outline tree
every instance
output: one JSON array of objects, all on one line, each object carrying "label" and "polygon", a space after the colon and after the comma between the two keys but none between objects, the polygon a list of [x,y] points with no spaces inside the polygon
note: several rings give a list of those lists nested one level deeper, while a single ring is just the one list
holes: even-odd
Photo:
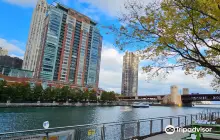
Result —
[{"label": "tree", "polygon": [[220,8],[218,0],[164,0],[160,3],[151,3],[145,6],[145,5],[137,1],[133,2],[128,2],[125,6],[127,13],[123,14],[122,18],[119,19],[121,23],[125,23],[126,25],[119,28],[115,26],[111,26],[110,29],[117,35],[116,44],[120,49],[126,49],[126,46],[137,46],[136,50],[140,48],[139,53],[142,60],[151,60],[147,66],[143,67],[143,69],[148,75],[148,80],[160,76],[165,77],[176,69],[183,69],[185,73],[195,75],[199,78],[209,75],[213,75],[214,79],[212,85],[215,90],[219,90],[220,76],[220,44]]},{"label": "tree", "polygon": [[90,95],[89,90],[85,90],[82,95],[83,100],[86,101],[89,99],[89,93]]},{"label": "tree", "polygon": [[101,95],[101,100],[105,102],[109,100],[108,93],[109,92],[103,91]]},{"label": "tree", "polygon": [[7,100],[8,92],[5,92],[7,84],[8,83],[4,80],[1,80],[0,83],[0,100],[1,102],[5,102]]},{"label": "tree", "polygon": [[44,101],[50,101],[51,97],[50,96],[52,90],[51,87],[47,87],[43,92],[43,96],[42,96]]},{"label": "tree", "polygon": [[65,86],[61,88],[60,92],[61,94],[60,95],[60,99],[63,101],[67,101],[68,100],[68,96],[70,93],[69,87],[67,86]]},{"label": "tree", "polygon": [[97,101],[97,99],[96,92],[94,90],[90,90],[92,91],[89,91],[89,101]]},{"label": "tree", "polygon": [[84,99],[83,95],[83,91],[81,89],[77,88],[75,89],[76,95],[76,99],[74,100],[78,101],[82,101]]},{"label": "tree", "polygon": [[60,89],[58,88],[52,88],[49,96],[50,96],[50,100],[53,101],[58,101],[59,97],[58,97],[60,94]]},{"label": "tree", "polygon": [[12,95],[10,96],[12,101],[15,102],[13,101],[17,102],[21,102],[30,100],[31,93],[31,89],[29,84],[27,83],[14,83],[16,84],[12,85],[14,89],[14,92],[10,94]]},{"label": "tree", "polygon": [[76,89],[70,89],[70,94],[69,92],[68,98],[70,101],[74,101],[77,102],[76,93],[77,92]]},{"label": "tree", "polygon": [[36,85],[33,89],[32,95],[33,93],[32,97],[32,101],[38,101],[42,99],[43,89],[41,85]]},{"label": "tree", "polygon": [[12,101],[12,98],[15,96],[13,96],[15,92],[16,94],[16,89],[12,86],[8,85],[8,86],[4,88],[3,94],[2,98],[3,97],[1,101],[6,102],[8,100]]},{"label": "tree", "polygon": [[109,100],[112,101],[116,101],[116,95],[114,91],[110,91],[112,92],[109,92]]}]

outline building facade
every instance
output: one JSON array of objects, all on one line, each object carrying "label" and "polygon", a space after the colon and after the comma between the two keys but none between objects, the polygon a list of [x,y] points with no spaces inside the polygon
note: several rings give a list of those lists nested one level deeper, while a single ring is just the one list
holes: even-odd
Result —
[{"label": "building facade", "polygon": [[123,62],[122,79],[121,94],[124,96],[137,96],[138,86],[138,74],[139,58],[138,56],[131,52],[126,52],[124,56],[123,57]]},{"label": "building facade", "polygon": [[33,78],[33,71],[24,70],[20,69],[13,68],[4,66],[0,66],[0,74],[11,77],[24,78]]},{"label": "building facade", "polygon": [[5,55],[6,56],[0,56],[0,66],[9,67],[10,68],[21,69],[22,67],[23,60],[19,58],[15,57],[13,57]]},{"label": "building facade", "polygon": [[3,56],[8,55],[8,50],[6,49],[2,49],[4,48],[0,47],[0,56]]},{"label": "building facade", "polygon": [[41,49],[42,51],[39,56],[39,64],[38,64],[36,77],[46,81],[54,81],[69,82],[81,86],[85,86],[98,87],[99,79],[99,74],[101,57],[102,41],[102,37],[99,32],[96,26],[96,23],[86,16],[81,14],[74,10],[59,4],[57,6],[49,8],[47,17],[46,17],[44,26]]},{"label": "building facade", "polygon": [[43,28],[44,20],[46,16],[47,9],[47,5],[46,0],[38,0],[37,3],[37,4],[33,12],[32,19],[29,32],[28,40],[26,45],[26,49],[24,57],[24,60],[22,68],[26,70],[34,71],[36,69],[37,61],[40,49],[41,39]]}]

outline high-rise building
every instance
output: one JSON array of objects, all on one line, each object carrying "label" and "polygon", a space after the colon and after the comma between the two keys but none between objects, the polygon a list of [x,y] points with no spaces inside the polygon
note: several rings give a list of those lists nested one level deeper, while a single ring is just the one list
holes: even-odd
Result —
[{"label": "high-rise building", "polygon": [[36,68],[37,60],[40,49],[41,39],[43,28],[44,20],[46,16],[47,6],[46,0],[38,0],[37,3],[37,4],[33,12],[32,19],[29,31],[28,41],[27,41],[25,54],[24,56],[24,60],[22,68],[26,70],[29,70],[34,71]]},{"label": "high-rise building", "polygon": [[68,82],[77,85],[81,86],[85,86],[98,87],[101,56],[102,42],[102,37],[99,31],[96,26],[96,23],[88,17],[72,9],[66,7],[58,3],[55,7],[49,7],[48,14],[45,20],[44,29],[42,40],[42,51],[39,57],[39,64],[37,70],[37,77],[46,81],[55,81]]},{"label": "high-rise building", "polygon": [[123,57],[123,66],[122,77],[121,94],[124,96],[137,96],[138,84],[138,74],[139,58],[138,56],[131,52],[126,52],[124,56]]},{"label": "high-rise building", "polygon": [[8,55],[8,50],[1,47],[0,48],[0,56],[3,56]]}]

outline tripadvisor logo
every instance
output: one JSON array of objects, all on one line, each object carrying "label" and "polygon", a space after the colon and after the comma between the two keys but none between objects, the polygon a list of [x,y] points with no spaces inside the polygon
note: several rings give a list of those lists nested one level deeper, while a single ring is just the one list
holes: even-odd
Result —
[{"label": "tripadvisor logo", "polygon": [[171,125],[168,125],[167,127],[166,125],[165,132],[170,135],[174,134],[175,130],[175,127]]},{"label": "tripadvisor logo", "polygon": [[195,127],[193,128],[189,128],[175,127],[172,125],[167,125],[165,128],[166,135],[167,134],[171,135],[174,134],[176,132],[188,133],[199,132],[211,132],[212,128],[204,128],[200,127],[200,128]]}]

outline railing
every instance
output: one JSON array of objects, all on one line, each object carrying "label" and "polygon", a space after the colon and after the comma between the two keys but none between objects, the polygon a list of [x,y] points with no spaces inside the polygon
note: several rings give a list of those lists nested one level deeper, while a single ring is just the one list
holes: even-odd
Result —
[{"label": "railing", "polygon": [[4,133],[0,133],[0,139],[20,140],[38,138],[48,139],[50,137],[67,137],[73,140],[122,140],[133,139],[146,138],[164,132],[165,127],[168,125],[172,125],[176,127],[184,127],[189,126],[196,120],[201,120],[203,119],[208,120],[212,120],[220,117],[220,112],[208,112],[206,113],[190,114],[184,115],[172,116],[153,118],[144,119],[128,121],[121,122],[117,122],[98,124],[94,124],[80,125],[72,126],[60,127],[45,129],[41,129],[22,131]]}]

